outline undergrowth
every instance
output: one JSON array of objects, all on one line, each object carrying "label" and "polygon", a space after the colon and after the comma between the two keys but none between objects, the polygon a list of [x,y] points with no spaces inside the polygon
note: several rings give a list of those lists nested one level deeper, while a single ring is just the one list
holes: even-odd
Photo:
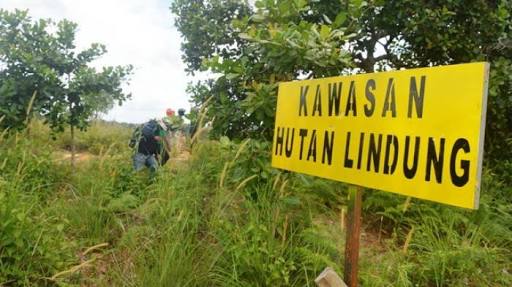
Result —
[{"label": "undergrowth", "polygon": [[[235,143],[226,138],[216,141],[203,141],[193,147],[188,161],[173,160],[158,171],[156,179],[151,180],[146,172],[134,173],[131,168],[131,151],[125,146],[130,132],[117,126],[118,131],[110,133],[112,126],[97,123],[95,136],[83,141],[85,149],[97,155],[73,168],[65,161],[59,160],[55,152],[66,146],[61,139],[55,142],[40,129],[32,129],[29,135],[25,133],[11,134],[0,141],[0,286],[315,286],[314,279],[327,266],[333,267],[339,274],[343,274],[344,229],[342,222],[346,208],[347,187],[342,184],[308,176],[279,171],[270,167],[269,144],[251,140]],[[480,208],[475,212],[377,191],[365,191],[359,277],[362,286],[512,286],[512,208],[510,183],[487,167],[483,177]]]}]

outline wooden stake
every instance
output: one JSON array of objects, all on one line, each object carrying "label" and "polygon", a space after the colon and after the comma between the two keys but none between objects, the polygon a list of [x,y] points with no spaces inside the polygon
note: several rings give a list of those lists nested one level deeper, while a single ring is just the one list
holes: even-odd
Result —
[{"label": "wooden stake", "polygon": [[328,267],[324,269],[324,270],[315,280],[316,285],[319,287],[347,287],[347,286],[336,273],[332,268]]},{"label": "wooden stake", "polygon": [[349,186],[349,199],[347,221],[347,229],[345,251],[344,280],[349,287],[354,287],[358,286],[357,277],[358,279],[358,266],[359,246],[361,223],[362,195],[363,187],[357,186]]}]

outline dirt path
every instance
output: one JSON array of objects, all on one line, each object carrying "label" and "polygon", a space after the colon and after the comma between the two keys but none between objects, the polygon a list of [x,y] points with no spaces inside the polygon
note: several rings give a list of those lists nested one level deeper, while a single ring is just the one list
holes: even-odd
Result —
[{"label": "dirt path", "polygon": [[[55,152],[54,151],[54,156],[55,160],[59,162],[70,161],[71,159],[71,152],[66,150],[60,150]],[[78,163],[88,161],[93,158],[97,157],[97,156],[85,151],[83,152],[77,152],[75,155],[75,161]]]},{"label": "dirt path", "polygon": [[[176,153],[173,153],[170,160],[176,162],[182,163],[188,161],[190,157],[190,152],[187,148],[183,148]],[[71,162],[71,152],[67,150],[58,150],[53,153],[54,160],[58,162]],[[86,151],[82,152],[77,152],[75,155],[75,159],[76,163],[80,163],[87,162],[92,159],[94,159],[99,156]]]}]

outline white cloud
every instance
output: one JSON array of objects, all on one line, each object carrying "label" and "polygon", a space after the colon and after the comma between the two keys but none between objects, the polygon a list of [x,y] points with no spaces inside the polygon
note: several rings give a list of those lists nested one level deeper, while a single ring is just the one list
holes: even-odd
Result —
[{"label": "white cloud", "polygon": [[173,26],[173,16],[169,9],[170,0],[0,0],[0,7],[9,10],[16,8],[23,9],[29,9],[29,14],[34,18],[51,18],[57,20],[66,18],[78,24],[78,32],[76,36],[76,42],[79,49],[87,47],[94,42],[104,43],[107,47],[108,53],[98,60],[94,65],[120,65],[133,64],[135,69],[130,85],[125,90],[132,93],[132,100],[120,107],[116,107],[108,114],[107,118],[127,122],[143,122],[150,118],[163,116],[166,108],[171,107],[175,109],[182,108],[189,109],[188,99],[185,93],[186,83],[194,79],[185,75],[184,66],[181,60],[180,41],[179,33]]}]

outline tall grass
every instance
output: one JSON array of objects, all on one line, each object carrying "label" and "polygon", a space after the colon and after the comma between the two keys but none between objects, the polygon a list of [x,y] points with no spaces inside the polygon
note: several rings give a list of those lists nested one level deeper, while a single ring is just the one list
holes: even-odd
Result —
[{"label": "tall grass", "polygon": [[0,286],[30,286],[37,285],[44,286],[53,284],[49,278],[60,269],[73,262],[73,242],[68,241],[64,229],[64,220],[59,216],[53,216],[50,211],[54,193],[60,189],[66,174],[55,165],[51,158],[51,152],[44,143],[30,141],[25,135],[17,133],[3,139],[0,148],[0,210]]},{"label": "tall grass", "polygon": [[[30,136],[12,134],[1,141],[0,148],[0,286],[314,286],[314,279],[324,267],[331,266],[341,275],[343,270],[344,232],[341,222],[347,194],[345,185],[298,174],[281,172],[270,167],[269,144],[251,140],[238,144],[224,138],[219,141],[204,141],[196,143],[188,161],[172,161],[159,170],[155,180],[150,180],[147,172],[133,173],[131,166],[131,152],[126,146],[131,130],[126,128],[98,123],[90,129],[91,135],[83,134],[84,149],[96,155],[80,163],[74,173],[53,153],[65,147],[65,140],[52,141],[42,128],[33,128]],[[512,286],[512,203],[506,196],[512,189],[488,169],[484,174],[481,208],[477,211],[470,211],[374,191],[365,192],[360,275],[361,286]]]}]

